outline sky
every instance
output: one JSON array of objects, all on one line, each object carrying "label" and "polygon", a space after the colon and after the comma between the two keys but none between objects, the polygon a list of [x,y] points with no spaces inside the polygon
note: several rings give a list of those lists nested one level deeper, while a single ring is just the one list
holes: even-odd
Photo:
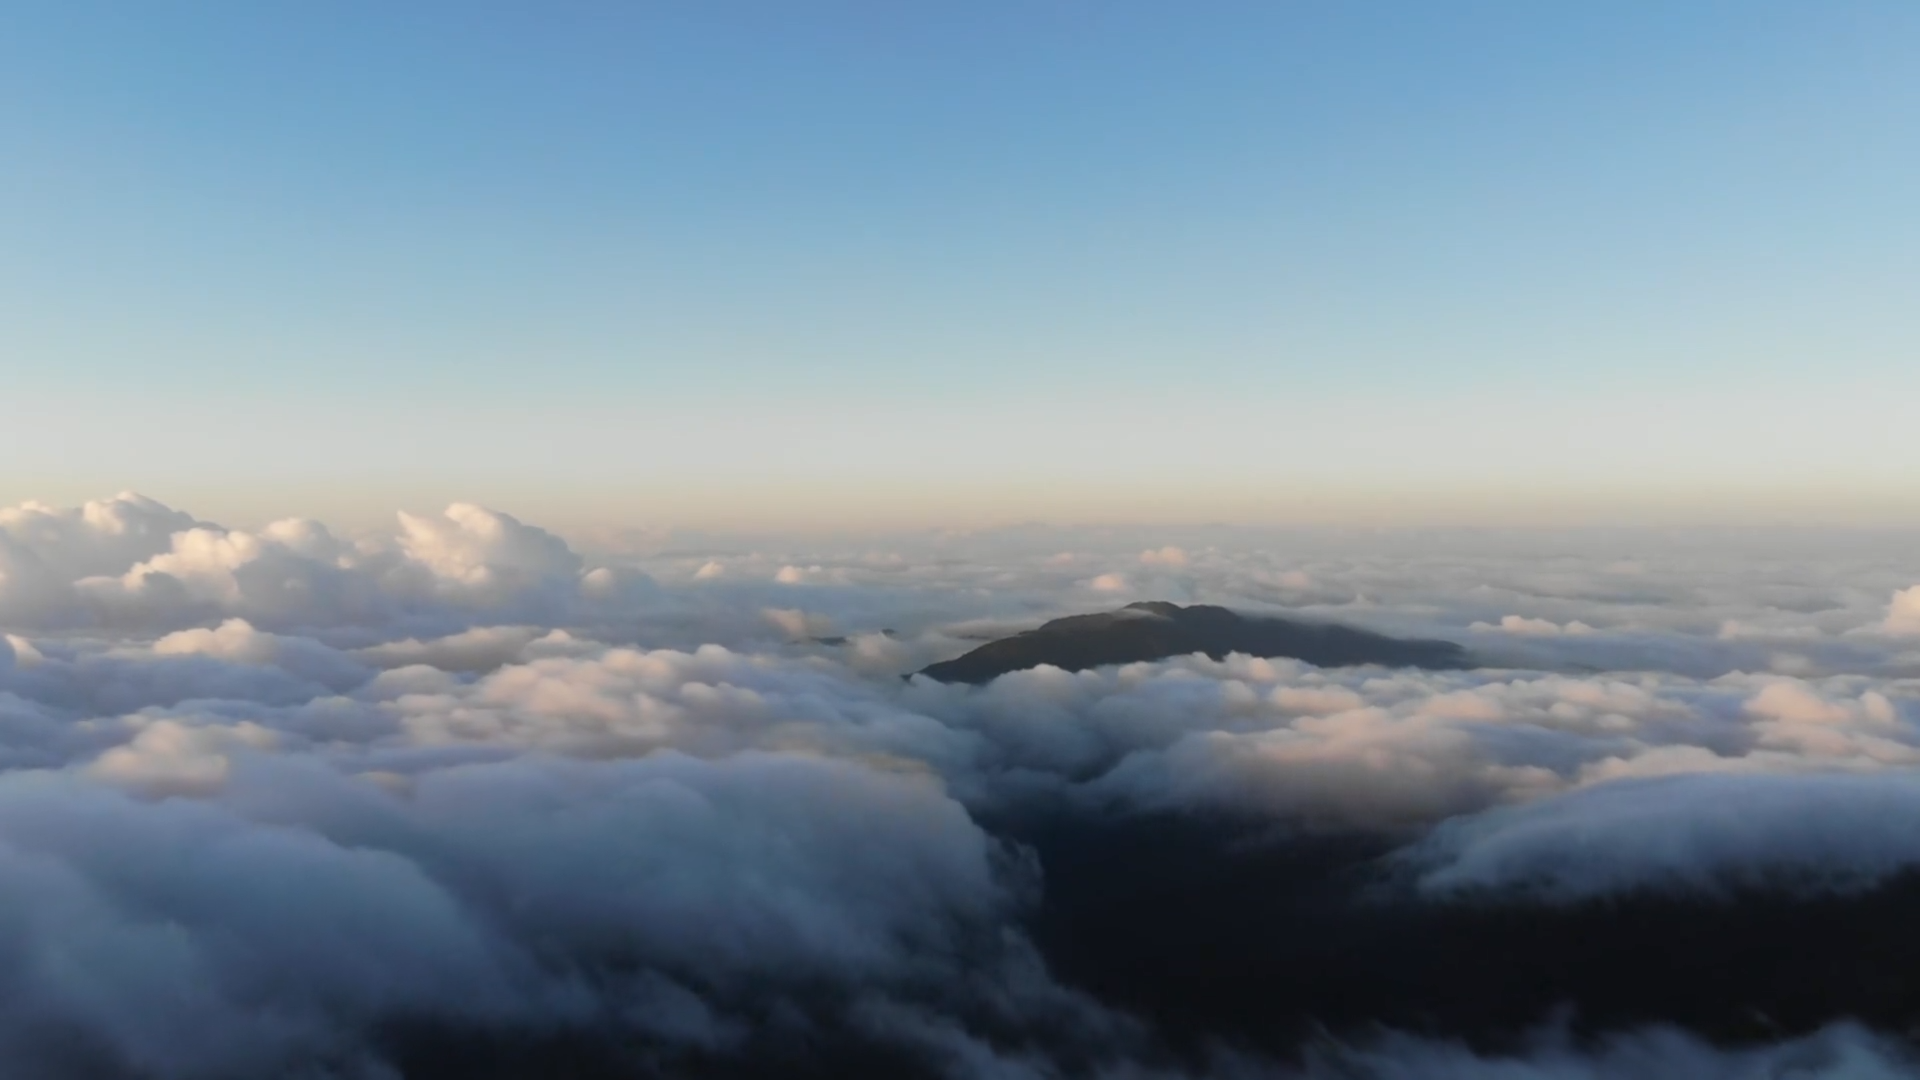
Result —
[{"label": "sky", "polygon": [[1919,523],[1920,263],[1920,9],[1909,3],[1043,3],[151,5],[27,1],[0,9],[0,497],[68,504],[130,488],[239,525],[299,513],[350,523],[464,499],[555,526],[969,526],[1019,521]]}]

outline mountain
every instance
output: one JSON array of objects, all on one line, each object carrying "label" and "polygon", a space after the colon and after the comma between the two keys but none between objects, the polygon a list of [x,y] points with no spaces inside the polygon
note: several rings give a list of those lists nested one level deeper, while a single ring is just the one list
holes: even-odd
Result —
[{"label": "mountain", "polygon": [[1117,611],[1060,618],[1030,630],[985,644],[955,659],[931,665],[918,673],[943,682],[984,683],[1002,674],[1046,664],[1073,671],[1199,653],[1218,659],[1235,652],[1270,658],[1293,658],[1324,667],[1372,664],[1434,668],[1467,667],[1467,653],[1456,643],[1437,640],[1400,639],[1337,624],[1306,622],[1263,616],[1245,616],[1226,608],[1209,605],[1182,606],[1162,601],[1132,603]]}]

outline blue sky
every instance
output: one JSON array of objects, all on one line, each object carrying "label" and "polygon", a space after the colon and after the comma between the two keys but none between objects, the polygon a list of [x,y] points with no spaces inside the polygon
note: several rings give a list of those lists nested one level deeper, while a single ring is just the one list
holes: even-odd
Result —
[{"label": "blue sky", "polygon": [[1213,518],[1491,519],[1699,513],[1920,518],[1920,211],[1920,7],[1909,3],[1062,3],[960,4],[8,4],[0,17],[0,499],[71,499],[129,487],[243,520],[284,513],[372,513],[463,498],[581,523]]}]

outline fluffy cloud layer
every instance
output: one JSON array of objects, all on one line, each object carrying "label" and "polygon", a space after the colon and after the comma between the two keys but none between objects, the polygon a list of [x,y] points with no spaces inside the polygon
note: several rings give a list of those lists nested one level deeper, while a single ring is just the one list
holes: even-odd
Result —
[{"label": "fluffy cloud layer", "polygon": [[[0,1052],[32,1076],[471,1075],[488,1060],[536,1076],[559,1053],[615,1076],[740,1071],[771,1060],[829,1075],[1057,1076],[1629,1076],[1896,1075],[1903,1044],[1847,1024],[1895,1030],[1912,1021],[1862,946],[1834,936],[1817,964],[1724,985],[1649,978],[1694,996],[1620,995],[1636,978],[1567,942],[1613,941],[1608,956],[1655,964],[1673,941],[1745,947],[1713,905],[1761,894],[1810,940],[1873,921],[1920,876],[1920,676],[1897,559],[1707,555],[1693,547],[1558,552],[1317,548],[1301,537],[1006,534],[905,538],[893,549],[825,550],[788,543],[586,552],[513,517],[469,505],[400,520],[393,536],[346,539],[311,521],[229,530],[130,494],[74,510],[0,510],[0,982],[13,1006],[0,1025]],[[1462,640],[1489,664],[1469,671],[1323,670],[1280,659],[1190,657],[1077,673],[1041,668],[966,688],[902,675],[1053,615],[1113,605],[1117,592],[1222,603]],[[1537,1035],[1559,1004],[1597,1016],[1601,1043]],[[1607,921],[1611,903],[1666,905],[1638,924]],[[1875,948],[1905,948],[1892,922]]]},{"label": "fluffy cloud layer", "polygon": [[0,513],[0,625],[131,631],[190,625],[223,616],[238,616],[267,627],[379,627],[396,624],[447,627],[473,609],[563,619],[585,600],[619,591],[613,571],[583,575],[581,559],[564,541],[542,530],[480,507],[456,503],[438,518],[400,514],[398,535],[388,540],[348,542],[315,521],[288,518],[252,532],[202,523],[137,495],[125,495],[68,512],[31,505]]}]

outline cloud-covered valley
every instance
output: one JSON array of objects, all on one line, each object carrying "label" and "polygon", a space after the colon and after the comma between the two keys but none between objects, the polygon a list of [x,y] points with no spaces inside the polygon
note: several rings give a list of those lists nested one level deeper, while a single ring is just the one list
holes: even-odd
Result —
[{"label": "cloud-covered valley", "polygon": [[[78,507],[0,510],[0,1054],[21,1076],[134,1078],[543,1076],[1318,1077],[1874,1077],[1912,1075],[1920,938],[1920,538],[1809,534],[1389,534],[1033,529],[844,540],[656,536],[573,543],[510,515],[463,504],[363,537],[302,520],[234,530],[131,494]],[[1294,660],[1194,655],[1080,672],[1038,667],[971,688],[907,675],[1005,633],[1142,598],[1200,602],[1462,643],[1477,660],[1465,669],[1317,668]]]}]

